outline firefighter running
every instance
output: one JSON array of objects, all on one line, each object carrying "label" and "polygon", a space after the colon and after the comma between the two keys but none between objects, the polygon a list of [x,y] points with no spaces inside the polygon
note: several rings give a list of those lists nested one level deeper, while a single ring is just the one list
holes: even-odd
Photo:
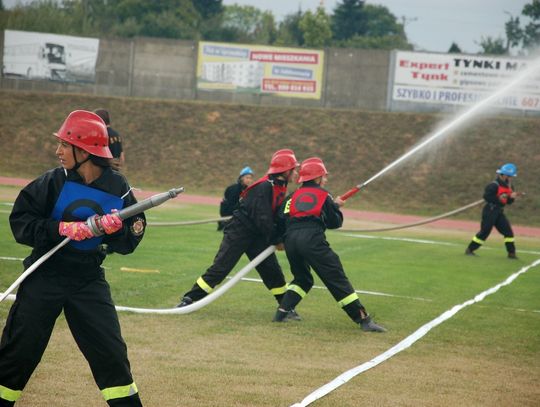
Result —
[{"label": "firefighter running", "polygon": [[510,259],[517,259],[516,252],[514,234],[510,223],[504,213],[505,206],[513,203],[518,194],[514,191],[510,180],[517,175],[517,168],[515,164],[511,163],[506,163],[497,170],[497,178],[492,182],[486,186],[483,198],[487,202],[482,210],[481,229],[472,239],[465,252],[466,255],[475,256],[474,252],[484,244],[494,227],[503,235],[508,257]]},{"label": "firefighter running", "polygon": [[[33,247],[32,252],[24,261],[25,269],[67,237],[72,240],[47,260],[20,285],[15,301],[9,313],[0,344],[0,406],[13,406],[18,399],[45,351],[56,320],[62,311],[78,346],[88,361],[94,378],[106,402],[114,407],[142,406],[130,369],[126,345],[121,335],[120,325],[102,265],[105,255],[99,244],[106,243],[117,253],[126,254],[133,252],[143,237],[146,217],[141,213],[123,221],[113,211],[133,205],[136,201],[124,176],[109,167],[110,152],[106,127],[101,118],[89,111],[74,111],[67,117],[57,134],[58,146],[55,150],[62,166],[48,171],[26,186],[17,197],[9,219],[16,242]],[[96,238],[84,220],[97,214],[96,223],[104,235]]]},{"label": "firefighter running", "polygon": [[[273,155],[266,175],[252,184],[242,192],[239,207],[234,211],[232,219],[229,224],[225,227],[223,240],[211,266],[207,270],[196,282],[190,291],[185,293],[177,307],[187,306],[201,299],[213,291],[215,287],[223,281],[237,263],[244,252],[251,261],[260,253],[270,245],[279,243],[278,237],[275,226],[275,216],[286,195],[288,182],[297,175],[296,170],[298,163],[292,150],[284,149],[278,151]],[[281,268],[274,253],[256,267],[264,283],[279,303],[286,290],[286,282]]]},{"label": "firefighter running", "polygon": [[294,278],[290,284],[277,310],[274,318],[274,322],[283,322],[290,319],[290,313],[312,288],[314,282],[310,267],[315,271],[339,305],[346,313],[363,331],[380,332],[386,332],[384,328],[373,321],[360,301],[358,296],[345,274],[339,257],[330,247],[325,235],[325,229],[336,229],[342,226],[343,218],[340,208],[345,202],[339,198],[333,199],[323,187],[326,182],[327,171],[321,159],[315,157],[304,160],[301,165],[298,182],[303,184],[291,196],[286,199],[281,211],[281,218],[286,220],[286,228],[284,245]]}]

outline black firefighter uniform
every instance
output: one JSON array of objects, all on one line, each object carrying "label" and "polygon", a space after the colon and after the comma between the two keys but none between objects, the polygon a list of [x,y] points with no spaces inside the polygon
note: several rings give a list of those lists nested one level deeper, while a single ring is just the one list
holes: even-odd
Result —
[{"label": "black firefighter uniform", "polygon": [[[114,234],[96,237],[78,242],[71,241],[48,259],[20,285],[15,301],[9,313],[0,344],[0,406],[11,406],[20,396],[32,373],[38,364],[45,350],[57,318],[63,310],[69,327],[78,346],[88,361],[94,378],[104,398],[111,407],[141,406],[137,388],[131,374],[126,345],[121,335],[120,326],[108,284],[101,265],[105,257],[101,244],[106,243],[115,253],[126,254],[133,252],[144,236],[145,215],[141,213],[124,221],[123,228]],[[103,215],[114,209],[120,209],[137,203],[126,180],[121,174],[105,168],[101,176],[89,185],[85,185],[79,174],[59,167],[48,171],[25,187],[17,197],[9,219],[16,242],[33,247],[32,252],[24,261],[25,269],[65,238],[58,233],[59,221],[81,221],[94,214]]]}]

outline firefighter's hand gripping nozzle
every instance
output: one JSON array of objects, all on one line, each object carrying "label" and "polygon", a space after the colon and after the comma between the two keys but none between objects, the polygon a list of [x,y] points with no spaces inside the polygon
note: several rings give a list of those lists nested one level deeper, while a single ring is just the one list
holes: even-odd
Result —
[{"label": "firefighter's hand gripping nozzle", "polygon": [[[170,189],[169,191],[154,195],[140,202],[116,212],[120,219],[124,220],[146,210],[159,205],[168,200],[177,196],[184,191],[183,187]],[[102,236],[105,232],[101,226],[100,217],[96,216],[91,216],[86,220],[87,226],[91,229],[95,236]]]}]

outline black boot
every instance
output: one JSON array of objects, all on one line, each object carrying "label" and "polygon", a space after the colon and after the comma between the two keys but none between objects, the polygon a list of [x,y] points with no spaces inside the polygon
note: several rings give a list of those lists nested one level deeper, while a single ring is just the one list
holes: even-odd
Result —
[{"label": "black boot", "polygon": [[386,332],[387,330],[383,327],[377,324],[373,321],[369,315],[368,315],[362,319],[361,320],[359,324],[362,331],[369,332]]},{"label": "black boot", "polygon": [[193,301],[190,297],[186,296],[184,296],[181,300],[179,304],[176,305],[177,308],[179,308],[187,306],[192,304],[193,302]]}]

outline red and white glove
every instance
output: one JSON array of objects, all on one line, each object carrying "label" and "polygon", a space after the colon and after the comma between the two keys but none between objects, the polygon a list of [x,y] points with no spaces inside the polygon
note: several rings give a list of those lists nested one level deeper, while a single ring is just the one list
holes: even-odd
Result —
[{"label": "red and white glove", "polygon": [[61,221],[59,224],[59,233],[61,236],[65,236],[75,241],[79,241],[90,238],[95,237],[91,230],[86,224],[87,223],[79,221],[77,222],[67,222]]},{"label": "red and white glove", "polygon": [[101,228],[105,234],[112,234],[116,232],[122,228],[123,222],[121,218],[116,213],[114,213],[118,211],[113,209],[111,214],[104,215],[99,218],[99,224]]}]

